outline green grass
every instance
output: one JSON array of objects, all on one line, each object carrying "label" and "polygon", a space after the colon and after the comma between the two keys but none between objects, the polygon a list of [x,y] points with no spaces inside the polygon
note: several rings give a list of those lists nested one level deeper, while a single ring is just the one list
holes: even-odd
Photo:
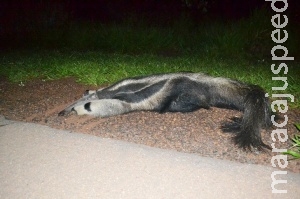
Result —
[{"label": "green grass", "polygon": [[[47,50],[43,51],[23,51],[8,53],[2,57],[0,63],[2,67],[0,74],[7,77],[10,81],[18,83],[26,81],[35,78],[41,78],[46,80],[57,79],[71,76],[76,78],[78,82],[85,84],[98,85],[111,83],[124,78],[139,75],[184,71],[204,72],[214,76],[222,76],[237,79],[245,82],[257,84],[262,86],[270,93],[272,93],[272,86],[281,86],[281,81],[271,81],[273,75],[270,69],[270,63],[262,63],[253,65],[248,60],[223,60],[215,58],[204,58],[200,56],[183,56],[168,58],[155,55],[149,55],[145,54],[141,55],[107,54],[96,51],[83,52],[73,51],[52,51]],[[299,91],[300,81],[298,77],[300,67],[296,64],[289,64],[288,80],[289,86],[283,93],[290,93],[296,95],[296,100],[299,96]],[[299,106],[298,100],[294,106]]]},{"label": "green grass", "polygon": [[[293,143],[291,147],[285,152],[283,152],[283,154],[292,156],[292,159],[290,160],[296,159],[300,159],[300,135],[294,135],[294,138],[291,138],[292,143]],[[295,124],[295,126],[300,133],[300,124]]]},{"label": "green grass", "polygon": [[[216,22],[204,23],[196,27],[188,20],[184,18],[177,23],[166,27],[154,26],[148,26],[144,23],[132,24],[134,23],[112,24],[107,25],[93,23],[69,24],[68,26],[50,29],[36,29],[24,38],[16,36],[14,45],[18,48],[0,54],[0,75],[7,77],[11,82],[23,83],[31,79],[40,78],[48,80],[74,76],[79,83],[97,85],[112,83],[124,78],[139,75],[184,71],[203,72],[216,76],[222,76],[237,79],[245,82],[257,84],[265,88],[271,95],[273,86],[281,86],[281,82],[272,80],[273,75],[270,69],[272,63],[270,54],[271,48],[275,45],[272,41],[270,36],[273,29],[270,21],[271,15],[267,10],[256,10],[250,18],[231,23]],[[288,89],[281,92],[295,95],[296,100],[300,98],[299,62],[288,62]],[[289,30],[289,38],[285,46],[289,49],[289,56],[295,56],[299,45],[299,40],[295,30]],[[298,101],[290,106],[300,107],[300,102]]]}]

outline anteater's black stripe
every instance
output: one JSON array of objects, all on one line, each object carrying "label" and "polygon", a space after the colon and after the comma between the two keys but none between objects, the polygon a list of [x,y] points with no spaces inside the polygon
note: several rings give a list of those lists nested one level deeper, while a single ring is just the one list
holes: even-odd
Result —
[{"label": "anteater's black stripe", "polygon": [[115,91],[120,92],[135,92],[141,89],[142,89],[148,85],[151,85],[148,83],[133,83],[131,84],[125,85],[120,87]]},{"label": "anteater's black stripe", "polygon": [[165,80],[155,83],[136,92],[122,92],[122,91],[115,94],[114,99],[117,99],[128,102],[129,103],[137,103],[147,99],[161,90],[167,81],[168,80]]},{"label": "anteater's black stripe", "polygon": [[98,98],[101,99],[111,99],[115,98],[116,94],[122,92],[122,93],[124,92],[128,93],[129,92],[135,92],[140,90],[149,85],[151,84],[147,83],[130,83],[132,84],[123,85],[125,86],[121,86],[117,89],[115,90],[111,90],[109,89],[113,88],[116,84],[110,87],[108,87],[98,92],[97,93]]}]

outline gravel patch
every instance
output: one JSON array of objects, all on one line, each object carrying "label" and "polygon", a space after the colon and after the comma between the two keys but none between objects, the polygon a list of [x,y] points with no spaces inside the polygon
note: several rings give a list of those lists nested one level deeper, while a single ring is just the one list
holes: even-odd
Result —
[{"label": "gravel patch", "polygon": [[[36,80],[28,82],[23,86],[9,82],[3,78],[0,81],[0,114],[11,120],[22,121],[41,124],[49,126],[53,128],[73,131],[103,137],[127,141],[159,148],[170,149],[183,152],[197,154],[201,156],[230,160],[245,163],[266,165],[271,166],[271,158],[277,153],[256,151],[248,152],[238,148],[233,144],[230,133],[223,133],[220,128],[222,122],[228,120],[228,118],[241,116],[240,112],[232,110],[213,108],[207,110],[203,109],[190,113],[169,113],[161,114],[153,112],[136,112],[123,115],[106,118],[95,118],[88,116],[77,116],[75,112],[63,117],[57,116],[58,112],[65,108],[68,104],[81,97],[83,93],[86,89],[97,89],[97,87],[81,85],[75,82],[73,78],[49,81]],[[289,136],[293,136],[297,131],[293,124],[299,122],[300,114],[300,110],[289,110],[288,117],[289,118],[287,127]],[[290,160],[287,170],[300,173],[300,160]],[[267,131],[262,131],[262,140],[270,146],[272,142],[270,133],[272,129]],[[285,143],[278,142],[274,143],[277,148],[287,148],[291,145],[289,141]]]}]

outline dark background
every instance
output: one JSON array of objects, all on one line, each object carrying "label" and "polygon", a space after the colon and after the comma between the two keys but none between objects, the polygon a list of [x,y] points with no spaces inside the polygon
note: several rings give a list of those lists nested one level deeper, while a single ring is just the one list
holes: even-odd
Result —
[{"label": "dark background", "polygon": [[[89,21],[105,23],[119,23],[125,20],[142,20],[147,23],[159,25],[165,25],[170,24],[184,16],[189,19],[196,25],[202,22],[212,20],[221,20],[228,21],[240,19],[249,15],[256,8],[262,7],[264,4],[271,9],[270,2],[266,2],[262,0],[88,0],[84,1],[74,0],[25,0],[17,1],[14,0],[10,1],[0,1],[0,30],[2,34],[15,31],[25,30],[24,23],[27,25],[34,24],[38,21],[45,26],[55,26],[64,24],[71,21],[76,22],[85,21]],[[289,15],[289,20],[299,24],[299,16],[300,2],[296,0],[288,0],[289,6],[285,14]],[[34,25],[39,29],[41,24]],[[280,2],[277,6],[280,7]]]},{"label": "dark background", "polygon": [[[262,8],[270,11],[275,14],[272,10],[270,1],[258,0],[88,0],[84,1],[74,0],[23,0],[19,1],[15,0],[7,1],[0,1],[0,50],[24,47],[41,46],[41,43],[48,43],[43,46],[52,47],[59,47],[74,34],[74,27],[78,26],[80,31],[84,27],[88,27],[83,32],[87,29],[91,30],[100,24],[113,25],[124,24],[129,25],[132,30],[136,27],[172,27],[176,26],[177,31],[188,29],[191,33],[198,29],[205,30],[207,26],[202,25],[212,24],[215,22],[227,24],[233,23],[237,24],[239,20],[249,17],[256,10]],[[287,10],[283,14],[288,15],[289,22],[287,26],[293,29],[294,35],[298,34],[296,29],[300,24],[299,9],[300,11],[300,4],[299,0],[288,0],[289,5]],[[259,41],[254,42],[250,39],[248,43],[251,43],[253,50],[258,45],[262,47],[267,46]],[[283,3],[278,2],[276,7],[282,7]],[[270,32],[274,29],[269,27],[265,28]],[[270,40],[269,32],[266,37]],[[86,44],[89,48],[91,48],[91,44]],[[269,53],[269,46],[265,51]],[[76,42],[70,41],[71,45]],[[271,26],[271,21],[267,24]],[[256,34],[254,29],[253,34]]]}]

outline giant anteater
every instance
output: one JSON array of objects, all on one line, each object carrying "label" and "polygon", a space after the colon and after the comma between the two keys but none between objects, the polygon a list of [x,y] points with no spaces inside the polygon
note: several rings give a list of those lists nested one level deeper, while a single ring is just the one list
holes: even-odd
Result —
[{"label": "giant anteater", "polygon": [[86,91],[83,97],[60,112],[60,116],[64,115],[72,111],[76,111],[79,116],[84,114],[96,116],[105,117],[136,111],[146,110],[160,112],[190,112],[202,108],[208,109],[210,106],[224,108],[235,109],[243,112],[243,117],[234,119],[230,122],[225,123],[221,126],[224,132],[235,132],[234,141],[238,146],[248,150],[254,147],[260,149],[271,147],[263,143],[260,132],[261,128],[271,127],[271,113],[268,98],[265,97],[265,92],[261,87],[226,78],[209,76],[202,73],[195,73],[183,72],[181,73],[159,74],[155,75],[136,77],[125,79],[105,88],[100,89],[96,91]]}]

